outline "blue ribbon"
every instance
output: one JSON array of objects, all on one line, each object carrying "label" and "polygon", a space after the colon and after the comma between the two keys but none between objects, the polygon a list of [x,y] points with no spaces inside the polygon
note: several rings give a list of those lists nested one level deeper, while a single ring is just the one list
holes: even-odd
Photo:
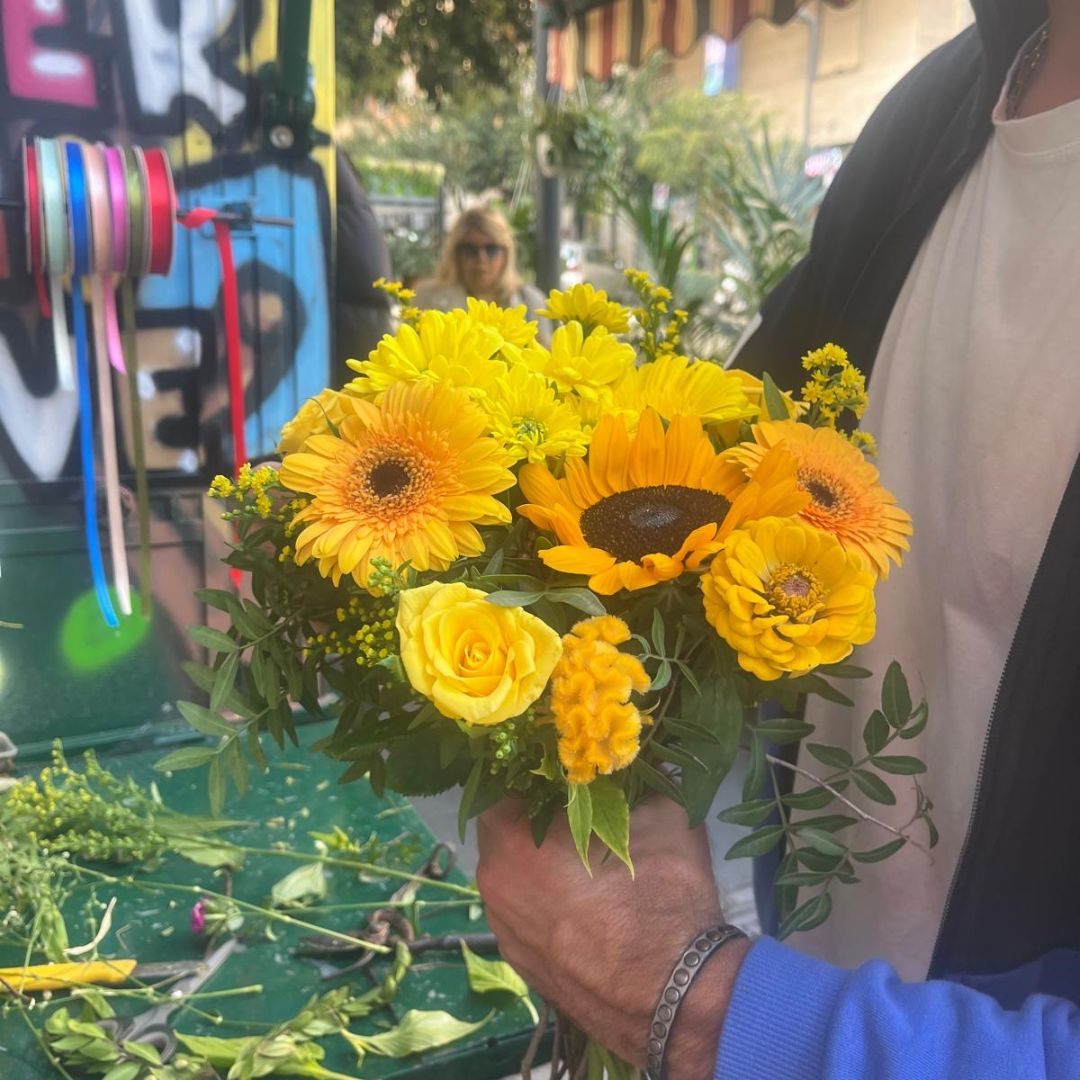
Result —
[{"label": "blue ribbon", "polygon": [[76,346],[79,405],[80,448],[83,478],[84,524],[92,578],[98,606],[108,626],[117,629],[119,623],[107,586],[99,535],[93,430],[93,419],[85,306],[80,275],[90,272],[90,240],[85,175],[81,149],[77,143],[67,142],[65,148],[69,201],[69,219],[71,224],[74,256],[74,274],[72,282],[72,307]]}]

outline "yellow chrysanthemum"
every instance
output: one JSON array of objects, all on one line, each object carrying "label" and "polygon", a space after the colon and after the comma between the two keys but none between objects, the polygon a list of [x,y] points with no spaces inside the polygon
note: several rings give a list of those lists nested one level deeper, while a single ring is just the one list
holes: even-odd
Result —
[{"label": "yellow chrysanthemum", "polygon": [[548,457],[583,456],[590,436],[582,427],[580,416],[569,405],[557,399],[555,392],[543,376],[520,365],[512,365],[506,374],[494,383],[483,404],[489,417],[491,432],[517,461],[542,462]]},{"label": "yellow chrysanthemum", "polygon": [[546,308],[540,309],[539,314],[561,322],[577,321],[591,328],[602,327],[613,333],[626,333],[629,329],[629,309],[623,305],[608,299],[607,293],[587,284],[576,284],[566,291],[553,290],[549,295]]},{"label": "yellow chrysanthemum", "polygon": [[630,701],[632,691],[645,692],[651,683],[639,659],[618,650],[617,646],[630,638],[630,630],[621,619],[607,615],[581,621],[562,640],[563,650],[552,676],[550,705],[557,731],[559,757],[571,783],[589,783],[599,774],[608,775],[629,765],[638,754],[642,715]]},{"label": "yellow chrysanthemum", "polygon": [[888,577],[891,561],[900,565],[913,530],[910,516],[897,505],[894,496],[881,485],[878,470],[866,460],[860,450],[836,431],[828,428],[812,428],[805,424],[792,421],[763,422],[753,427],[755,442],[739,444],[725,454],[748,469],[755,467],[769,449],[783,446],[797,460],[799,485],[812,499],[801,515],[810,524],[831,533],[849,550],[861,555],[873,571],[883,579]]},{"label": "yellow chrysanthemum", "polygon": [[824,664],[838,663],[851,653],[853,646],[868,642],[875,632],[874,578],[857,555],[846,551],[833,536],[797,521],[767,517],[731,534],[701,580],[706,618],[721,637],[736,651],[740,666],[764,681],[776,680],[786,673],[804,673]]},{"label": "yellow chrysanthemum", "polygon": [[339,426],[347,415],[353,415],[352,398],[332,389],[325,389],[316,396],[307,400],[292,419],[283,426],[278,446],[278,453],[285,454],[298,451],[310,435],[324,434]]},{"label": "yellow chrysanthemum", "polygon": [[446,569],[459,556],[480,554],[485,546],[476,526],[509,522],[509,510],[493,496],[513,486],[510,458],[494,439],[484,436],[487,420],[462,391],[420,383],[392,385],[379,404],[357,400],[355,414],[342,421],[338,436],[316,435],[309,438],[302,452],[285,456],[279,475],[283,485],[314,498],[296,514],[292,524],[305,526],[295,542],[297,564],[316,559],[320,573],[338,583],[343,575],[351,575],[360,587],[368,584],[372,559],[383,558],[395,567],[407,561],[417,570]]},{"label": "yellow chrysanthemum", "polygon": [[367,398],[376,398],[397,383],[422,381],[467,389],[472,396],[481,396],[496,378],[505,371],[505,366],[497,357],[504,340],[495,328],[475,321],[465,311],[457,310],[452,312],[424,311],[415,328],[403,324],[395,335],[385,335],[367,360],[348,360],[348,366],[360,375],[345,386],[347,393]]},{"label": "yellow chrysanthemum", "polygon": [[796,486],[794,459],[782,450],[767,458],[748,481],[738,464],[722,459],[696,417],[677,416],[665,431],[658,413],[646,409],[632,438],[622,417],[603,416],[593,433],[588,459],[567,458],[564,477],[558,480],[543,465],[524,465],[518,481],[528,502],[518,510],[538,527],[554,532],[560,544],[539,552],[542,562],[560,572],[589,575],[591,589],[605,595],[648,587],[700,566],[730,531],[749,518],[797,514],[809,500]]},{"label": "yellow chrysanthemum", "polygon": [[561,393],[574,392],[586,401],[597,401],[635,366],[635,353],[632,346],[617,339],[604,328],[597,328],[586,336],[581,323],[573,321],[555,331],[550,350],[537,347],[523,351],[521,359],[556,384]]},{"label": "yellow chrysanthemum", "polygon": [[500,307],[497,303],[482,301],[469,297],[467,301],[468,316],[476,323],[490,327],[499,333],[504,342],[520,347],[527,346],[535,340],[538,332],[538,323],[529,320],[526,305],[509,308]]},{"label": "yellow chrysanthemum", "polygon": [[744,420],[757,415],[745,392],[740,378],[716,364],[706,361],[693,362],[681,355],[669,354],[629,371],[613,389],[613,405],[616,410],[627,414],[633,424],[645,408],[653,408],[667,421],[678,415],[696,416],[706,426],[717,423]]}]

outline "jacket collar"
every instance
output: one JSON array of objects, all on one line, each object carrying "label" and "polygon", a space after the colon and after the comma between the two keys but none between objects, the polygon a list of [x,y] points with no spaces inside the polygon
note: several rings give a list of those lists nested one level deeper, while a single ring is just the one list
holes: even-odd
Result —
[{"label": "jacket collar", "polygon": [[987,64],[987,76],[994,93],[998,92],[1016,55],[1024,43],[1048,17],[1046,0],[971,0]]}]

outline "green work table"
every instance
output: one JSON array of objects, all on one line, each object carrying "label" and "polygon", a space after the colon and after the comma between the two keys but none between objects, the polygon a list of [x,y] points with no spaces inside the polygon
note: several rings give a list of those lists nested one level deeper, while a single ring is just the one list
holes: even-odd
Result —
[{"label": "green work table", "polygon": [[[436,840],[408,802],[394,794],[379,799],[365,782],[337,785],[342,766],[303,749],[327,732],[327,724],[313,723],[299,728],[301,746],[281,753],[269,746],[270,773],[255,778],[251,791],[227,801],[224,816],[254,825],[225,835],[236,843],[261,850],[286,845],[295,851],[315,853],[311,832],[331,832],[338,825],[363,843],[375,832],[386,851],[379,863],[414,872],[426,862]],[[338,1035],[321,1040],[327,1068],[366,1080],[389,1077],[413,1080],[493,1080],[516,1071],[534,1030],[525,1007],[504,994],[477,995],[469,989],[460,952],[427,952],[417,956],[394,1003],[351,1025],[354,1033],[375,1033],[395,1025],[407,1009],[444,1010],[461,1020],[478,1021],[495,1008],[495,1016],[474,1035],[442,1049],[402,1060],[368,1055],[359,1068],[355,1053]],[[232,1023],[266,1025],[292,1018],[311,997],[342,985],[343,978],[325,982],[315,961],[292,952],[305,931],[274,923],[272,941],[259,931],[246,938],[243,950],[232,955],[204,990],[210,992],[262,983],[263,993],[207,1002]],[[201,958],[207,942],[190,928],[194,895],[128,886],[117,889],[102,884],[96,891],[102,901],[117,896],[112,930],[100,947],[101,955],[152,963]],[[166,751],[157,748],[126,754],[102,754],[103,764],[119,775],[130,775],[143,786],[156,781],[167,806],[197,815],[208,812],[203,770],[162,776],[151,767]],[[58,1075],[16,1012],[0,1013],[0,1076],[5,1080],[51,1080]],[[231,879],[234,897],[267,906],[272,885],[302,863],[274,855],[250,855]],[[471,905],[424,909],[424,902],[458,899],[430,885],[418,891],[422,936],[485,932],[486,924]],[[328,892],[323,905],[332,906],[385,901],[402,882],[388,877],[361,877],[353,870],[327,866]],[[179,883],[225,892],[223,877],[172,855],[152,872],[105,868],[122,876],[132,873],[140,882]],[[343,933],[363,929],[367,911],[298,910],[289,913]],[[260,1031],[231,1023],[215,1026],[191,1013],[176,1012],[169,1021],[183,1033],[235,1037]],[[378,957],[367,969],[345,976],[359,993],[382,981],[388,962]],[[68,918],[73,941],[86,940],[91,932],[81,923],[82,900],[72,905]],[[141,1012],[147,1005],[122,998],[112,1002],[118,1013]],[[0,966],[17,965],[23,957],[0,952]],[[447,880],[468,884],[456,869]],[[31,764],[20,758],[23,771],[30,772]]]}]

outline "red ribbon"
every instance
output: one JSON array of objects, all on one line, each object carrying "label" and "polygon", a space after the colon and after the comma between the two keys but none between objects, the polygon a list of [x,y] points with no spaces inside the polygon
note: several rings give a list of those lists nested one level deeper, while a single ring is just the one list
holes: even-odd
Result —
[{"label": "red ribbon", "polygon": [[174,249],[174,221],[177,203],[169,161],[164,151],[159,148],[144,149],[147,186],[147,200],[150,224],[150,247],[148,263],[148,272],[154,274],[168,274],[171,267]]},{"label": "red ribbon", "polygon": [[24,171],[25,187],[28,270],[34,275],[39,307],[42,316],[47,319],[51,318],[51,308],[44,280],[43,235],[43,218],[37,166],[37,157],[32,143],[28,138],[24,143]]}]

